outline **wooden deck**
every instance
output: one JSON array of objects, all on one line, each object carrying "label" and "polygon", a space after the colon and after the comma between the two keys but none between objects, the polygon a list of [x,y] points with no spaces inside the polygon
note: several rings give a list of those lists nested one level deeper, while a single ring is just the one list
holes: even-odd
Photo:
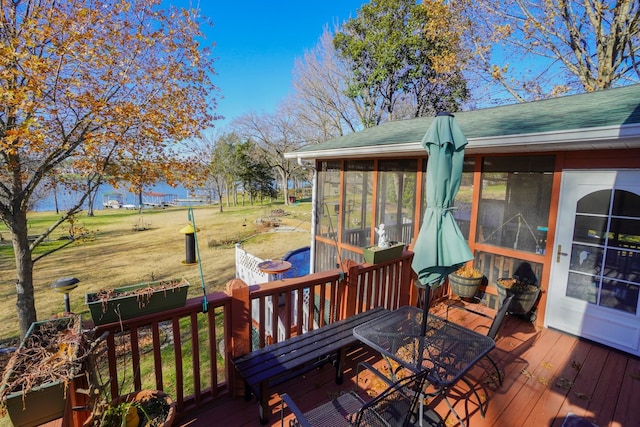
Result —
[{"label": "wooden deck", "polygon": [[[611,426],[621,427],[640,426],[640,359],[552,330],[537,327],[516,316],[507,316],[500,332],[496,347],[491,354],[505,375],[504,386],[499,387],[487,361],[481,361],[467,376],[486,403],[487,415],[482,418],[477,404],[466,398],[470,391],[462,383],[453,389],[449,395],[455,409],[470,427],[499,426],[561,426],[567,414],[572,413],[588,419],[600,427]],[[360,381],[356,385],[356,367],[358,362],[366,360],[382,369],[383,363],[374,351],[365,346],[358,346],[349,352],[344,384],[337,386],[334,382],[334,370],[328,365],[272,388],[271,407],[272,414],[268,425],[280,426],[280,411],[278,393],[285,392],[292,395],[303,411],[318,405],[339,393],[357,388],[362,393],[371,392],[381,385],[370,376],[360,375]],[[195,412],[183,414],[177,425],[195,427],[225,425],[238,427],[259,426],[257,401],[225,396],[210,405]],[[485,319],[458,310],[449,315],[455,320],[482,331]],[[443,400],[437,399],[429,403],[449,426],[457,423]],[[438,304],[431,312],[443,313],[443,304]],[[285,416],[289,419],[290,415],[285,408]]]}]

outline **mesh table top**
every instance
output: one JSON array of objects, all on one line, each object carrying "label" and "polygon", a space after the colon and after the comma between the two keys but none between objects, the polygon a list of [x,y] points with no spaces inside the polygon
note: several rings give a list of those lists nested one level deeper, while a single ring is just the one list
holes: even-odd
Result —
[{"label": "mesh table top", "polygon": [[354,328],[354,336],[385,356],[413,372],[417,372],[427,369],[431,372],[426,376],[430,383],[438,387],[446,388],[458,381],[476,362],[496,346],[494,341],[488,337],[432,314],[428,314],[425,336],[420,336],[424,312],[417,307],[405,306]]}]

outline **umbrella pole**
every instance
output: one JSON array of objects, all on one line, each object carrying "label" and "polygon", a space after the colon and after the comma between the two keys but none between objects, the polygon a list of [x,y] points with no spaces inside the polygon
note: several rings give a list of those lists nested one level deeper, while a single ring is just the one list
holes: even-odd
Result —
[{"label": "umbrella pole", "polygon": [[[420,337],[424,337],[426,335],[427,319],[428,314],[429,310],[429,306],[431,287],[428,285],[426,285],[424,291],[423,304],[423,318],[422,320]],[[418,355],[418,361],[417,366],[422,369],[422,365],[424,356],[424,340],[419,338]]]},{"label": "umbrella pole", "polygon": [[425,336],[426,334],[427,318],[428,317],[430,298],[431,288],[429,285],[425,286],[423,302],[424,306],[423,307],[423,316],[421,328],[421,336]]}]

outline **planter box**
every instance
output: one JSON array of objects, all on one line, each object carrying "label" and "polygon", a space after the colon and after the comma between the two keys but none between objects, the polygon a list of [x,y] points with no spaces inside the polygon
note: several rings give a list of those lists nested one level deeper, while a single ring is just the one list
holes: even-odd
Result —
[{"label": "planter box", "polygon": [[[185,305],[189,284],[185,279],[177,279],[181,284],[168,290],[162,286],[174,281],[158,281],[126,286],[114,289],[114,296],[104,301],[99,298],[97,293],[86,294],[85,301],[90,310],[94,324],[99,325],[116,322],[181,307]],[[148,288],[157,288],[148,292],[143,290]]]},{"label": "planter box", "polygon": [[[64,380],[50,381],[25,392],[19,391],[7,394],[3,402],[6,406],[11,421],[15,427],[33,427],[60,418],[64,415],[68,390]],[[28,331],[17,352],[29,346],[29,338],[40,330],[44,324],[53,323],[58,324],[59,331],[67,328],[72,320],[77,319],[74,331],[81,334],[81,322],[78,316],[50,320],[33,323]],[[17,360],[12,358],[6,369],[1,390],[4,390],[13,375]],[[72,371],[72,375],[81,373]]]},{"label": "planter box", "polygon": [[363,248],[363,256],[366,263],[373,264],[377,264],[393,260],[401,257],[403,253],[405,247],[405,243],[397,243],[387,248],[382,249],[375,245]]}]

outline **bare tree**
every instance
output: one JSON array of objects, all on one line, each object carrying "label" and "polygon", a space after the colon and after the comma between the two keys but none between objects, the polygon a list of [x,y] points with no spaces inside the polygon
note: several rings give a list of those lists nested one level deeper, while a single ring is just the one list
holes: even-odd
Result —
[{"label": "bare tree", "polygon": [[302,58],[296,59],[293,72],[294,95],[284,103],[285,107],[290,109],[296,116],[302,133],[302,139],[308,143],[316,143],[357,131],[362,128],[363,119],[367,116],[364,105],[346,96],[346,83],[349,79],[349,71],[342,60],[337,55],[333,43],[333,36],[326,27],[318,43],[312,50],[306,51]]},{"label": "bare tree", "polygon": [[476,76],[493,99],[505,98],[501,93],[522,102],[531,99],[547,97],[569,92],[593,91],[640,81],[640,2],[636,0],[608,0],[540,2],[521,0],[461,0],[449,3],[451,19],[465,29],[465,41],[469,54],[468,72],[476,72]]},{"label": "bare tree", "polygon": [[289,204],[289,180],[293,171],[300,167],[297,163],[285,158],[284,154],[300,148],[303,144],[296,129],[298,125],[294,116],[281,106],[274,114],[264,114],[248,113],[241,116],[232,123],[235,132],[243,139],[254,141],[270,167],[277,171],[283,188],[285,204]]}]

